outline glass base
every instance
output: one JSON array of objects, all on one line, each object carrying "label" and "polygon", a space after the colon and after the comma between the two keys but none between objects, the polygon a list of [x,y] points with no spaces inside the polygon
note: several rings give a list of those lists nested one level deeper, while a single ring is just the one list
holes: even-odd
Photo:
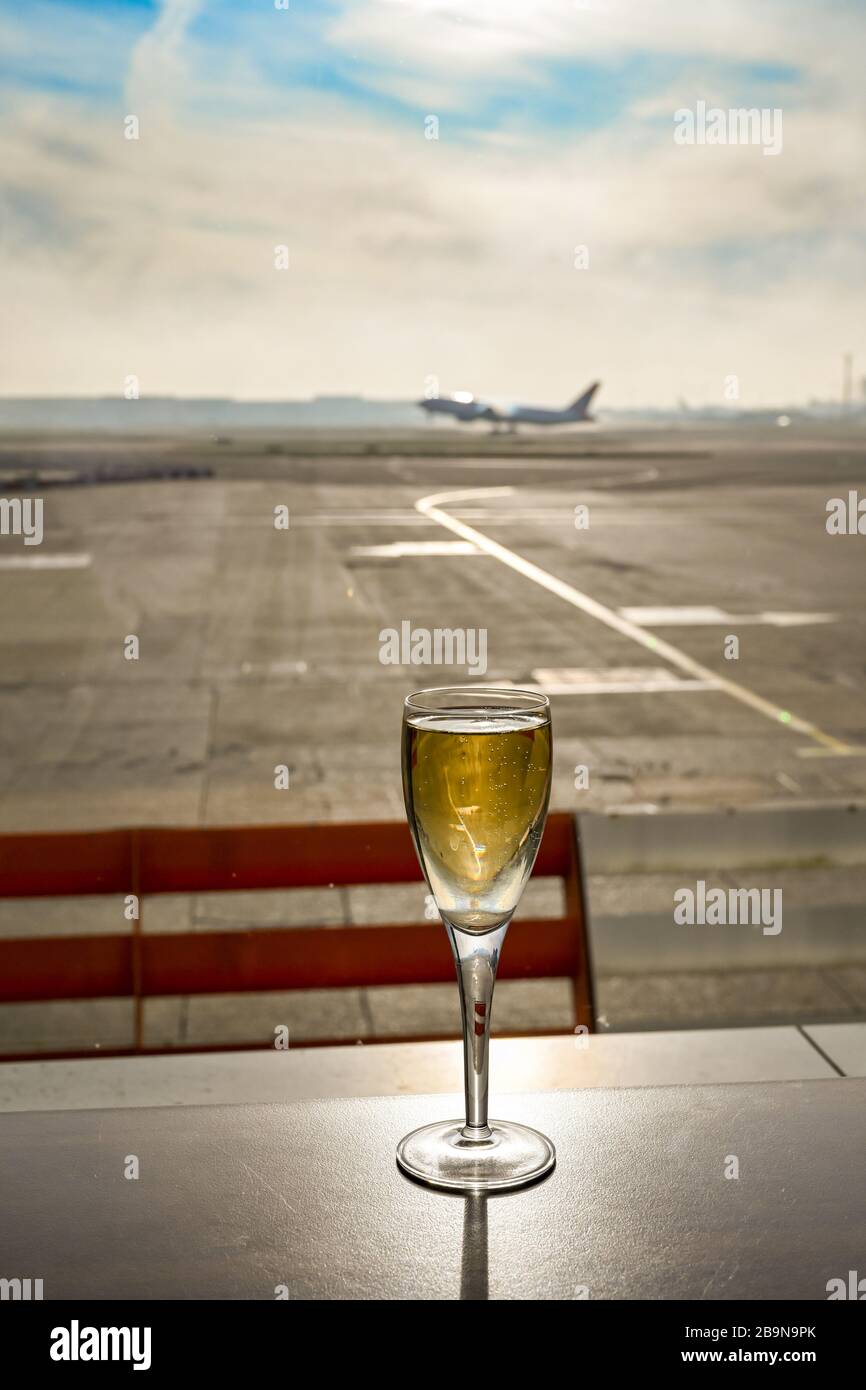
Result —
[{"label": "glass base", "polygon": [[538,1131],[516,1123],[491,1120],[487,1131],[478,1138],[469,1137],[463,1120],[431,1123],[410,1133],[401,1140],[397,1149],[397,1164],[411,1177],[434,1187],[451,1190],[498,1191],[513,1189],[537,1180],[554,1167],[556,1159],[554,1145]]}]

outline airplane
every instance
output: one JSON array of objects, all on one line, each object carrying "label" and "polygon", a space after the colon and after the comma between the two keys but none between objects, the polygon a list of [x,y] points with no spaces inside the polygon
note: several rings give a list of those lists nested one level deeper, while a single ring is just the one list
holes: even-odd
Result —
[{"label": "airplane", "polygon": [[469,392],[457,392],[451,397],[436,396],[418,401],[418,406],[431,415],[445,415],[465,424],[484,419],[495,426],[500,425],[513,429],[519,424],[546,425],[560,425],[592,422],[594,417],[589,414],[589,407],[601,384],[594,381],[586,391],[569,405],[561,409],[515,405],[502,410],[476,398]]},{"label": "airplane", "polygon": [[493,408],[484,402],[476,401],[472,393],[459,391],[450,397],[434,396],[417,401],[418,406],[430,414],[442,414],[456,419],[462,422],[470,422],[480,419],[492,420],[495,418]]}]

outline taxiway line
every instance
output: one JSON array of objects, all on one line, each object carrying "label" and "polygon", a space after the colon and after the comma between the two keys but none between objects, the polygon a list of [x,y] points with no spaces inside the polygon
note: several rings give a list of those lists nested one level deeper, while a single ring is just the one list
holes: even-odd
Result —
[{"label": "taxiway line", "polygon": [[419,498],[414,505],[421,514],[481,549],[513,570],[586,614],[697,679],[714,682],[719,690],[771,720],[810,739],[833,755],[846,756],[853,752],[848,745],[792,712],[785,710],[740,684],[716,673],[673,645],[622,617],[615,611],[533,563],[443,509],[443,504],[473,499],[515,495],[513,487],[451,491]]}]

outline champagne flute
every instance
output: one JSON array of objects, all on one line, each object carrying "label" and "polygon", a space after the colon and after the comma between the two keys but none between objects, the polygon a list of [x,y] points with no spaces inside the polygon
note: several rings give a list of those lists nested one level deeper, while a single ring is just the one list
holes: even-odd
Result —
[{"label": "champagne flute", "polygon": [[549,701],[543,695],[516,690],[463,687],[428,690],[409,695],[404,704],[402,759],[404,795],[408,821],[422,868],[450,939],[459,982],[464,1041],[465,1119],[429,1124],[403,1137],[397,1149],[397,1163],[410,1176],[436,1187],[461,1190],[505,1190],[531,1182],[555,1166],[555,1148],[545,1136],[521,1124],[488,1119],[488,1056],[492,1001],[497,965],[505,934],[532,868],[543,833],[551,784],[551,733]]}]

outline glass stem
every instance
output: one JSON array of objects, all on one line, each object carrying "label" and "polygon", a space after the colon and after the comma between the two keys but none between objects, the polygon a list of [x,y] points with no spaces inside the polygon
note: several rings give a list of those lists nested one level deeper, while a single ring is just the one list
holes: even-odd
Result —
[{"label": "glass stem", "polygon": [[509,923],[483,935],[471,934],[454,927],[445,920],[454,958],[459,986],[464,1038],[464,1067],[466,1114],[466,1124],[462,1133],[465,1139],[482,1141],[490,1137],[491,1132],[488,1126],[488,1055],[493,993],[500,952]]}]

